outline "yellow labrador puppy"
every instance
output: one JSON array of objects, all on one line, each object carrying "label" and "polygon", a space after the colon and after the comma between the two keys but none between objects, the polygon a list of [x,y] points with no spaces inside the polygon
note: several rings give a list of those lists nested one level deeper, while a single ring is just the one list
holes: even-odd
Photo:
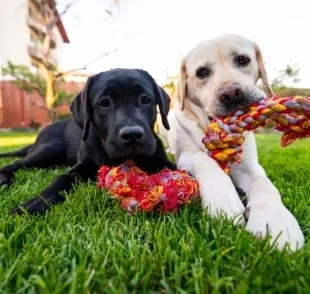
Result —
[{"label": "yellow labrador puppy", "polygon": [[[253,42],[243,37],[236,35],[225,35],[203,42],[192,49],[182,61],[178,93],[178,100],[174,110],[170,115],[171,134],[166,137],[170,149],[175,152],[178,167],[187,170],[199,181],[203,207],[208,208],[208,212],[213,215],[224,213],[229,218],[234,219],[235,223],[244,221],[245,208],[236,191],[233,182],[246,192],[248,200],[247,208],[248,218],[246,229],[255,235],[263,237],[270,234],[272,243],[277,239],[276,243],[281,250],[287,243],[292,250],[300,249],[304,242],[304,236],[295,218],[282,203],[280,193],[267,177],[265,172],[258,160],[255,138],[252,132],[247,132],[243,150],[243,162],[232,167],[231,177],[225,174],[215,161],[209,157],[205,148],[201,141],[204,135],[204,127],[208,124],[211,117],[227,115],[234,110],[265,98],[265,93],[272,94],[272,91],[268,83],[261,52],[258,46]],[[264,91],[260,90],[256,85],[259,78],[262,82]]]}]

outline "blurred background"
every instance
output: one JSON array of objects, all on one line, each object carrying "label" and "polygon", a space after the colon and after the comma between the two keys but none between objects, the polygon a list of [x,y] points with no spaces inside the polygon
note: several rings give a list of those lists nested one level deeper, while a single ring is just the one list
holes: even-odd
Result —
[{"label": "blurred background", "polygon": [[226,33],[235,33],[240,34],[258,43],[262,50],[270,80],[276,93],[281,96],[298,95],[310,96],[310,55],[308,3],[302,0],[288,1],[265,1],[235,0],[219,1],[197,0],[41,0],[0,0],[0,60],[1,64],[0,81],[0,129],[11,130],[23,130],[40,128],[55,120],[70,115],[69,106],[75,94],[81,90],[88,76],[114,67],[127,67],[142,68],[148,70],[173,98],[181,59],[197,42]]}]

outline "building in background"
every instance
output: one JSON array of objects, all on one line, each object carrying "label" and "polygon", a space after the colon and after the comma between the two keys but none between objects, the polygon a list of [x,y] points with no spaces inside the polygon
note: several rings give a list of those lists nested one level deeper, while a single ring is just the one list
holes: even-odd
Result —
[{"label": "building in background", "polygon": [[[46,33],[45,23],[50,16],[43,14],[52,13],[54,16],[58,14],[54,0],[10,0],[1,2],[5,2],[0,10],[0,52],[1,66],[5,65],[8,60],[10,60],[17,64],[31,65],[37,58],[42,58],[43,54],[39,49],[43,47],[41,41]],[[69,43],[69,39],[63,24],[60,18],[56,17],[58,21],[57,22],[53,29],[54,38],[51,40],[50,45],[52,52],[51,56],[53,56],[50,62],[57,62],[61,67],[61,60],[62,50],[66,43]],[[39,9],[38,3],[44,3],[45,9]],[[30,59],[29,52],[32,57]]]},{"label": "building in background", "polygon": [[[0,11],[0,66],[6,65],[9,60],[16,64],[21,64],[31,66],[38,70],[38,68],[43,62],[46,67],[60,65],[62,50],[66,43],[69,43],[69,39],[56,7],[55,0],[11,0],[6,2]],[[26,127],[34,123],[45,125],[48,121],[48,113],[43,107],[45,102],[37,93],[29,94],[17,88],[7,80],[0,76],[0,128],[15,127]],[[82,86],[69,83],[69,86],[63,86],[69,91],[79,91]],[[55,23],[49,31],[47,24],[54,21]],[[48,33],[49,38],[46,37]]]},{"label": "building in background", "polygon": [[[46,66],[56,66],[59,62],[63,43],[69,43],[69,39],[60,17],[56,8],[55,0],[26,0],[27,6],[26,17],[29,36],[28,54],[31,58],[31,64],[37,67],[39,62],[47,62]],[[47,28],[51,22],[55,22],[55,26],[52,26],[50,33]],[[47,34],[49,34],[49,38],[45,39]]]}]

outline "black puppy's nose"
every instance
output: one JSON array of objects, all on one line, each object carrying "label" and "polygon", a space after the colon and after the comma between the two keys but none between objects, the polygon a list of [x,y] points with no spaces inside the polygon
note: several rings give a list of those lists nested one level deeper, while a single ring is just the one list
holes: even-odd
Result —
[{"label": "black puppy's nose", "polygon": [[124,127],[120,130],[119,135],[122,140],[128,142],[132,142],[141,140],[144,136],[144,129],[138,126],[131,126],[129,127]]},{"label": "black puppy's nose", "polygon": [[242,102],[243,98],[243,91],[240,84],[236,83],[220,88],[218,92],[218,96],[219,100],[225,104],[229,105],[232,104],[238,104],[238,102]]}]

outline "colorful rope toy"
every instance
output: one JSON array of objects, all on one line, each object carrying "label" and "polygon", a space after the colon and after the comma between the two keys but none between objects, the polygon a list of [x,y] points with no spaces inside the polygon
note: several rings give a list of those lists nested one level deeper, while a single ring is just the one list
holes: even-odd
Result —
[{"label": "colorful rope toy", "polygon": [[229,174],[232,163],[241,163],[242,144],[245,138],[243,134],[244,131],[252,131],[261,126],[265,126],[269,119],[275,123],[275,128],[283,133],[281,141],[282,148],[287,146],[297,139],[310,137],[310,98],[296,96],[283,98],[273,97],[267,100],[263,100],[244,109],[236,111],[229,116],[216,118],[205,128],[205,136],[202,141],[205,146],[209,151],[209,156],[218,162],[225,172]]},{"label": "colorful rope toy", "polygon": [[166,168],[155,174],[149,175],[140,169],[131,161],[128,161],[117,167],[102,166],[99,171],[97,184],[100,189],[105,189],[115,198],[121,202],[121,207],[131,213],[137,210],[145,211],[149,212],[154,210],[162,213],[175,211],[184,204],[188,204],[194,200],[199,199],[199,195],[198,182],[185,172],[181,170],[173,171]]}]

